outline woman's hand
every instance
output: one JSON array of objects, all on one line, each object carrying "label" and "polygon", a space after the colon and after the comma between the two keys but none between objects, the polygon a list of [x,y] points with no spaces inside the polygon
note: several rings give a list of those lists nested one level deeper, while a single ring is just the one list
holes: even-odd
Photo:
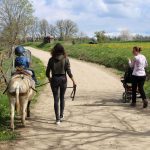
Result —
[{"label": "woman's hand", "polygon": [[74,80],[73,83],[73,87],[77,86]]},{"label": "woman's hand", "polygon": [[129,64],[132,64],[132,61],[129,57],[128,60]]},{"label": "woman's hand", "polygon": [[76,86],[76,84],[73,77],[71,79],[73,83],[73,86]]},{"label": "woman's hand", "polygon": [[128,58],[128,61],[131,62],[131,60],[132,59]]}]

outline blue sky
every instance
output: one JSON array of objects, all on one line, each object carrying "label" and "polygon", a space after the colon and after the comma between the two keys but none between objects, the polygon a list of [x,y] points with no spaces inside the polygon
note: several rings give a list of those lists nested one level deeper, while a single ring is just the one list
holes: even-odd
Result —
[{"label": "blue sky", "polygon": [[35,15],[41,19],[46,19],[52,24],[56,22],[56,20],[61,19],[70,19],[74,21],[78,24],[80,31],[85,33],[90,36],[92,36],[95,31],[105,30],[108,33],[113,35],[118,33],[122,30],[127,29],[134,34],[139,34],[150,35],[150,0],[42,0],[36,1],[38,0],[32,0],[34,7],[35,11]]}]

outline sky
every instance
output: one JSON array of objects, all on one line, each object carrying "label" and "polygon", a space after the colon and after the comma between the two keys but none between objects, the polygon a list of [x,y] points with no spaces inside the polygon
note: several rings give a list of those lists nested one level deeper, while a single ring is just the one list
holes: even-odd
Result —
[{"label": "sky", "polygon": [[70,19],[75,22],[76,22],[79,28],[80,32],[84,32],[85,34],[89,36],[93,36],[95,31],[99,31],[104,30],[111,35],[115,35],[119,33],[120,31],[125,30],[129,30],[131,33],[136,34],[150,35],[150,0],[32,0],[33,5],[35,10],[35,16],[36,16],[41,19],[47,19],[49,23],[54,24],[57,20],[62,19]]}]

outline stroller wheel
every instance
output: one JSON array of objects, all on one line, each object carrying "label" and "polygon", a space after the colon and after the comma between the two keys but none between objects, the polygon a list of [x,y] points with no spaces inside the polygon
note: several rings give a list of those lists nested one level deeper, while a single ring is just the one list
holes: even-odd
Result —
[{"label": "stroller wheel", "polygon": [[131,93],[128,93],[127,96],[127,101],[125,102],[130,103],[131,99],[132,101],[132,97]]},{"label": "stroller wheel", "polygon": [[122,98],[122,102],[125,103],[130,103],[130,102],[132,98],[131,94],[124,92]]}]

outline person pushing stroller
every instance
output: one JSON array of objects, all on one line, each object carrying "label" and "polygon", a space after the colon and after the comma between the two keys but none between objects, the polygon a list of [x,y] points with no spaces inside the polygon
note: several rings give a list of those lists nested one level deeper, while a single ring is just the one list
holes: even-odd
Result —
[{"label": "person pushing stroller", "polygon": [[143,102],[143,108],[147,108],[148,106],[148,101],[146,97],[145,91],[144,90],[144,86],[146,79],[146,73],[145,68],[148,67],[148,63],[146,58],[145,56],[141,54],[142,49],[138,47],[133,47],[133,51],[134,59],[132,60],[129,59],[129,65],[132,69],[133,67],[132,80],[132,101],[131,105],[132,107],[136,107],[136,99],[137,87],[139,91],[139,92],[141,95]]}]

